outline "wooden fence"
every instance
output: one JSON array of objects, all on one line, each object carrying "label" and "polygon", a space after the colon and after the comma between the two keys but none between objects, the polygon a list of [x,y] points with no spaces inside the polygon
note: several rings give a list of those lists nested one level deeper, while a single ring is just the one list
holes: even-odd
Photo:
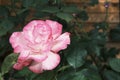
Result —
[{"label": "wooden fence", "polygon": [[[99,0],[99,4],[92,7],[93,6],[89,7],[91,6],[87,7],[86,11],[87,10],[89,17],[89,19],[86,24],[86,29],[85,27],[86,31],[89,31],[91,28],[91,24],[96,23],[94,22],[99,22],[104,21],[105,16],[106,12],[106,9],[104,5],[106,0],[100,0]],[[109,2],[108,15],[108,20],[107,20],[109,24],[110,28],[111,28],[115,27],[119,22],[120,24],[120,9],[119,11],[120,4],[119,0],[107,0]],[[63,0],[66,1],[67,4],[74,4],[78,5],[79,9],[80,8],[84,5],[90,1],[91,0]],[[117,43],[109,42],[106,44],[106,48],[107,46],[108,48],[113,47],[120,48],[120,43]]]},{"label": "wooden fence", "polygon": [[[87,10],[89,17],[88,23],[100,22],[103,21],[106,13],[104,12],[106,12],[106,8],[105,8],[104,4],[106,0],[99,0],[99,4],[92,7],[93,6],[89,7],[91,6],[87,7]],[[115,24],[120,22],[119,15],[120,11],[119,10],[119,3],[120,5],[119,0],[108,0],[109,4],[108,13],[109,18],[108,16],[108,22],[111,24]],[[84,5],[90,1],[91,0],[65,0],[67,4],[77,4],[80,9],[83,5]]]},{"label": "wooden fence", "polygon": [[[104,21],[104,20],[106,13],[105,14],[106,9],[104,5],[104,4],[106,0],[100,0],[99,0],[99,4],[92,7],[92,5],[90,8],[90,6],[86,8],[89,18],[89,20],[87,22],[86,27],[87,25],[86,31],[89,31],[91,28],[91,24],[96,23],[94,22],[99,22]],[[120,11],[119,10],[120,4],[119,0],[107,0],[109,2],[108,15],[109,16],[107,21],[108,21],[110,28],[115,27],[120,21],[119,16],[120,18]],[[84,5],[90,1],[91,0],[62,0],[66,2],[66,4],[75,4],[79,7],[77,8],[80,8]],[[0,5],[10,5],[11,4],[11,0],[0,0]],[[120,44],[116,43],[109,43],[105,46],[110,47],[116,47],[120,48]]]}]

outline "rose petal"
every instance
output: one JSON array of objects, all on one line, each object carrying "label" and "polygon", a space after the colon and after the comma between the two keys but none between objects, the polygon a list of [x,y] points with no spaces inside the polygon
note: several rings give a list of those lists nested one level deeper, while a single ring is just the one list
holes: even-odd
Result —
[{"label": "rose petal", "polygon": [[30,53],[30,51],[24,50],[25,51],[21,51],[20,56],[19,54],[18,61],[17,62],[22,64],[23,63],[26,61]]},{"label": "rose petal", "polygon": [[27,41],[24,39],[24,36],[22,32],[14,32],[11,36],[9,40],[12,45],[13,49],[14,47],[14,52],[17,53],[19,53],[25,49],[27,49],[26,46]]},{"label": "rose petal", "polygon": [[19,53],[21,54],[19,56],[17,62],[13,67],[18,70],[19,70],[26,66],[29,66],[29,69],[34,72],[36,73],[40,73],[44,71],[42,70],[51,70],[55,68],[60,62],[60,56],[57,54],[56,53],[61,50],[67,48],[67,45],[70,44],[70,40],[69,33],[67,33],[67,32],[61,35],[62,31],[62,25],[55,21],[47,20],[46,21],[40,20],[34,20],[29,23],[24,27],[22,32],[14,32],[10,38],[10,44],[11,42],[13,49],[14,47],[14,52]]},{"label": "rose petal", "polygon": [[21,64],[17,63],[15,64],[14,64],[13,68],[17,70],[21,70],[24,66]]},{"label": "rose petal", "polygon": [[34,37],[33,32],[35,27],[39,24],[43,24],[45,22],[41,20],[34,20],[32,21],[26,25],[23,29],[24,35],[27,40],[33,43],[34,43]]},{"label": "rose petal", "polygon": [[60,56],[57,54],[51,52],[50,51],[48,55],[47,53],[48,57],[48,58],[43,61],[42,64],[42,68],[45,70],[51,70],[55,68],[60,62]]},{"label": "rose petal", "polygon": [[47,57],[46,53],[33,53],[29,55],[28,58],[28,59],[32,60],[31,59],[37,62],[41,62],[47,58]]},{"label": "rose petal", "polygon": [[36,62],[32,62],[32,63],[29,67],[29,69],[35,73],[42,73],[43,72],[42,65],[41,63]]},{"label": "rose petal", "polygon": [[53,39],[56,39],[62,32],[62,25],[55,21],[47,20],[46,19],[46,23],[51,27],[52,31],[52,35]]},{"label": "rose petal", "polygon": [[54,52],[57,52],[61,50],[66,49],[68,44],[70,44],[70,36],[69,35],[71,34],[67,32],[63,34],[58,37],[54,42],[51,50]]},{"label": "rose petal", "polygon": [[33,34],[35,38],[35,41],[36,43],[45,42],[50,38],[51,38],[52,31],[51,30],[50,26],[48,25],[44,22],[43,24],[37,24],[34,29]]}]

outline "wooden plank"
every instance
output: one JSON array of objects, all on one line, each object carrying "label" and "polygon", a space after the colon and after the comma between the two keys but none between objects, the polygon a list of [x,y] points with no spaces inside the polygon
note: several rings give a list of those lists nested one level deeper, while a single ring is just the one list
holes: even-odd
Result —
[{"label": "wooden plank", "polygon": [[[105,20],[105,18],[106,14],[104,13],[88,13],[89,18],[87,22],[92,23],[97,22],[101,22]],[[114,13],[110,14],[109,12],[108,16],[108,20],[106,20],[110,23],[119,23],[120,21],[119,17],[119,13]]]},{"label": "wooden plank", "polygon": [[[89,6],[86,8],[87,12],[96,12],[105,13],[106,11],[106,7],[105,9],[104,4],[100,4],[96,5],[92,7]],[[110,4],[108,8],[108,12],[111,13],[119,13],[120,12],[119,8],[120,7],[116,5],[115,7],[113,4]],[[80,5],[80,3],[78,6],[80,9],[82,6],[83,5],[79,6]]]},{"label": "wooden plank", "polygon": [[[108,0],[108,2],[115,3],[119,3],[119,0]],[[100,3],[102,3],[106,2],[106,0],[99,0]]]},{"label": "wooden plank", "polygon": [[[104,21],[106,13],[106,7],[104,6],[104,2],[107,0],[99,0],[100,3],[94,6],[90,6],[86,4],[86,3],[90,1],[91,0],[64,0],[69,3],[66,4],[76,4],[80,10],[81,8],[82,10],[83,6],[86,6],[86,9],[85,9],[87,12],[89,17],[89,21],[88,19],[87,23],[91,23],[100,22]],[[118,24],[120,21],[119,16],[120,18],[119,12],[120,14],[119,7],[119,0],[108,0],[110,3],[108,9],[108,21],[107,19],[108,23]]]},{"label": "wooden plank", "polygon": [[10,5],[11,4],[11,0],[0,0],[0,5]]},{"label": "wooden plank", "polygon": [[[65,2],[70,3],[78,3],[76,4],[86,2],[87,3],[91,1],[89,0],[64,0]],[[119,0],[108,0],[108,2],[113,3],[119,3]],[[107,1],[106,0],[99,0],[99,3],[103,3]]]},{"label": "wooden plank", "polygon": [[112,47],[119,48],[120,50],[120,43],[114,42],[107,42],[106,47],[109,48],[114,48]]},{"label": "wooden plank", "polygon": [[3,0],[0,0],[0,5],[1,3],[1,1]]}]

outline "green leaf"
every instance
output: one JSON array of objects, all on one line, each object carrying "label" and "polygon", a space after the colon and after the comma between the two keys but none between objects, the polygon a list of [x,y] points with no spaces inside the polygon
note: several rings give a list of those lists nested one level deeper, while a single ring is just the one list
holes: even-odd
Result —
[{"label": "green leaf", "polygon": [[10,13],[9,12],[8,8],[7,8],[4,6],[0,6],[0,17],[8,17]]},{"label": "green leaf", "polygon": [[34,18],[37,19],[43,18],[44,17],[49,16],[49,13],[41,12],[43,11],[36,11],[35,15],[34,13]]},{"label": "green leaf", "polygon": [[96,68],[96,67],[91,66],[91,68],[79,70],[79,72],[77,69],[77,71],[69,69],[70,70],[62,72],[57,76],[57,80],[102,80]]},{"label": "green leaf", "polygon": [[85,69],[84,69],[80,71],[76,72],[76,71],[72,69],[68,69],[70,70],[62,72],[59,74],[58,73],[57,80],[89,80],[85,77],[84,72],[85,71],[87,70]]},{"label": "green leaf", "polygon": [[17,15],[19,15],[25,12],[25,11],[29,11],[27,10],[29,9],[25,8],[20,10],[17,12]]},{"label": "green leaf", "polygon": [[75,44],[71,45],[68,51],[66,56],[67,58],[68,63],[72,66],[72,67],[77,68],[83,65],[85,61],[84,57],[85,58],[87,54],[87,51],[86,50],[81,48],[79,44],[80,43],[73,43]]},{"label": "green leaf", "polygon": [[34,8],[38,6],[42,6],[46,4],[47,4],[48,0],[22,0],[23,7],[27,8],[34,7]]},{"label": "green leaf", "polygon": [[118,72],[120,72],[120,59],[114,58],[112,59],[110,59],[109,64],[112,69]]},{"label": "green leaf", "polygon": [[54,71],[47,71],[43,73],[39,75],[38,75],[34,78],[31,80],[55,80],[54,77],[55,76]]},{"label": "green leaf", "polygon": [[113,71],[109,70],[105,70],[104,73],[104,77],[105,75],[106,80],[120,80],[120,74],[117,73]]},{"label": "green leaf", "polygon": [[57,80],[69,80],[67,79],[75,73],[73,70],[69,70],[67,71],[61,72],[61,73],[57,75]]},{"label": "green leaf", "polygon": [[0,80],[3,80],[2,75],[0,72]]},{"label": "green leaf", "polygon": [[99,1],[97,0],[90,0],[90,3],[88,3],[92,6],[93,6],[99,3]]},{"label": "green leaf", "polygon": [[35,19],[39,19],[50,15],[50,14],[51,13],[47,12],[41,11],[45,9],[45,10],[49,8],[44,7],[46,8],[43,8],[43,6],[39,6],[35,8],[36,10],[36,11],[33,15]]},{"label": "green leaf", "polygon": [[34,2],[34,0],[22,0],[23,7],[29,8],[29,7],[33,6]]},{"label": "green leaf", "polygon": [[95,48],[94,46],[94,51],[97,56],[101,55],[100,54],[100,50],[102,49],[98,46],[96,46]]},{"label": "green leaf", "polygon": [[108,23],[106,22],[98,22],[100,23],[95,23],[94,26],[96,29],[100,29],[105,30],[108,28]]},{"label": "green leaf", "polygon": [[20,71],[19,71],[16,73],[14,75],[15,78],[21,78],[21,77],[26,79],[27,80],[53,80],[54,76],[54,71],[46,71],[40,74],[36,74],[31,71],[26,67],[25,67]]},{"label": "green leaf", "polygon": [[107,40],[106,33],[104,32],[100,32],[96,29],[92,30],[89,32],[89,36],[91,39],[91,41],[90,44],[91,42],[99,45],[105,45]]},{"label": "green leaf", "polygon": [[45,6],[48,5],[48,1],[50,0],[35,0],[35,4],[34,5],[38,6],[42,6],[42,8],[45,4]]},{"label": "green leaf", "polygon": [[120,24],[117,24],[119,25],[115,28],[110,30],[109,36],[111,41],[118,42],[120,41]]},{"label": "green leaf", "polygon": [[88,80],[84,75],[80,74],[77,75],[70,80]]},{"label": "green leaf", "polygon": [[79,8],[78,10],[77,6],[66,6],[62,8],[63,13],[64,12],[71,13],[78,13],[79,12]]},{"label": "green leaf", "polygon": [[60,0],[49,0],[48,2],[50,6],[56,6],[61,7],[62,3],[62,1]]},{"label": "green leaf", "polygon": [[90,54],[94,54],[98,56],[100,56],[100,53],[101,47],[100,47],[97,45],[91,42],[88,44],[88,50]]},{"label": "green leaf", "polygon": [[11,53],[11,54],[7,56],[3,62],[1,69],[2,73],[2,75],[3,75],[9,71],[13,65],[14,64],[16,63],[17,57],[18,55],[14,53]]},{"label": "green leaf", "polygon": [[5,55],[5,53],[12,50],[12,48],[10,44],[9,43],[9,36],[5,36],[7,37],[2,37],[0,40],[0,57],[2,58],[3,55]]},{"label": "green leaf", "polygon": [[52,13],[56,13],[60,11],[57,7],[49,7],[47,8],[42,9],[44,10],[40,10],[43,12]]},{"label": "green leaf", "polygon": [[60,12],[62,13],[57,13],[56,16],[68,22],[70,22],[73,18],[74,17],[70,14],[64,13]]},{"label": "green leaf", "polygon": [[3,36],[4,35],[14,27],[14,26],[13,22],[10,21],[6,19],[4,20],[0,23],[0,36]]},{"label": "green leaf", "polygon": [[81,11],[77,14],[77,17],[84,21],[88,20],[89,18],[89,17],[86,11],[83,10]]},{"label": "green leaf", "polygon": [[88,69],[85,71],[84,70],[84,74],[88,79],[89,80],[102,80],[100,75],[99,74],[98,70],[96,66],[90,65]]},{"label": "green leaf", "polygon": [[21,70],[16,72],[14,75],[15,78],[25,77],[29,76],[32,77],[30,75],[33,73],[26,67],[25,67]]},{"label": "green leaf", "polygon": [[88,80],[88,78],[84,75],[84,71],[86,71],[86,69],[83,69],[83,70],[75,73],[71,79],[71,76],[69,80]]},{"label": "green leaf", "polygon": [[119,52],[119,50],[115,48],[110,48],[108,52],[106,53],[106,57],[110,57],[108,58],[112,57],[115,57]]}]

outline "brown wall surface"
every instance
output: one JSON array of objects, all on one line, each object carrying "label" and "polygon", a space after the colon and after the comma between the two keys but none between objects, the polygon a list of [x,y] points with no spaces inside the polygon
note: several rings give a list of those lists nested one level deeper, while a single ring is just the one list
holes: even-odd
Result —
[{"label": "brown wall surface", "polygon": [[[104,6],[106,0],[99,0],[99,4],[92,7],[91,5],[91,7],[89,6],[86,8],[89,18],[86,24],[85,30],[88,31],[91,29],[91,24],[96,23],[94,22],[99,22],[104,21],[104,19],[106,14],[105,11],[106,13],[106,8]],[[120,21],[119,16],[120,18],[119,12],[120,14],[119,8],[120,4],[119,0],[108,0],[109,4],[110,4],[108,10],[108,20],[107,20],[109,24],[110,28],[114,28]],[[83,6],[84,5],[90,1],[91,0],[62,0],[66,2],[66,4],[75,4],[79,7],[77,8],[82,8]],[[9,5],[12,3],[10,1],[12,0],[0,0],[0,5]],[[120,44],[118,43],[109,43],[108,42],[107,47],[115,47],[113,46],[118,47],[120,48]]]},{"label": "brown wall surface", "polygon": [[[100,0],[99,0],[99,4],[92,7],[93,6],[89,7],[91,6],[87,7],[86,11],[87,10],[89,16],[89,20],[87,21],[85,30],[87,31],[91,30],[91,27],[93,23],[98,22],[104,21],[105,16],[106,12],[106,8],[104,6],[106,0]],[[120,9],[119,11],[120,4],[119,0],[107,0],[109,2],[108,15],[108,20],[107,20],[109,24],[110,28],[110,29],[115,27],[119,22],[120,24]],[[85,3],[87,3],[91,0],[63,0],[66,1],[67,4],[77,4],[79,8],[82,8]],[[112,47],[120,48],[120,43],[118,43],[109,42],[105,45],[109,48]]]}]

